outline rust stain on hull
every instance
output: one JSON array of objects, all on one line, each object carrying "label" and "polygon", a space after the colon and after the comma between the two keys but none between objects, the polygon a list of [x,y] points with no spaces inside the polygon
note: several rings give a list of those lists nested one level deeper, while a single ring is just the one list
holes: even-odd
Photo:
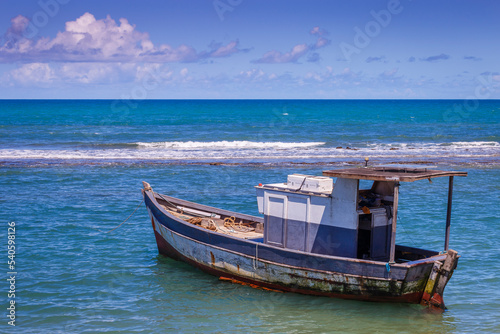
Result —
[{"label": "rust stain on hull", "polygon": [[286,291],[269,288],[259,285],[251,283],[240,281],[233,278],[230,278],[221,276],[220,278],[219,276],[219,280],[233,283],[251,287],[257,289],[282,293]]}]

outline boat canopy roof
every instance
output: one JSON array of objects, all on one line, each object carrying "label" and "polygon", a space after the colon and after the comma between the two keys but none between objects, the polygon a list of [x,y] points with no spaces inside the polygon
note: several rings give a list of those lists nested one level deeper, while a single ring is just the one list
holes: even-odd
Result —
[{"label": "boat canopy roof", "polygon": [[359,179],[379,181],[392,181],[411,182],[419,180],[450,176],[467,176],[467,172],[455,171],[444,171],[432,169],[425,167],[411,167],[389,166],[382,166],[378,167],[364,167],[322,171],[324,176],[352,179]]}]

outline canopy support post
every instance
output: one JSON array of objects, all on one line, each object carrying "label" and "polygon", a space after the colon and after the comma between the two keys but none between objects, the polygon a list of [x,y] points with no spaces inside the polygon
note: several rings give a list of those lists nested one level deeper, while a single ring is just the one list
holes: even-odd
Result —
[{"label": "canopy support post", "polygon": [[390,250],[390,258],[389,263],[395,263],[395,248],[396,238],[397,216],[398,207],[399,193],[399,186],[400,186],[399,182],[396,182],[394,186],[393,206],[392,221],[391,245]]},{"label": "canopy support post", "polygon": [[450,176],[449,178],[448,197],[447,212],[446,223],[445,245],[444,250],[448,252],[449,246],[450,230],[451,220],[452,200],[453,186],[453,182],[454,176]]}]

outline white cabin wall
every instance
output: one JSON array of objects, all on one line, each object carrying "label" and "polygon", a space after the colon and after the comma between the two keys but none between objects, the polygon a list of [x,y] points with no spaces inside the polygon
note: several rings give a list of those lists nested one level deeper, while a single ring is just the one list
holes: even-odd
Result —
[{"label": "white cabin wall", "polygon": [[358,190],[358,180],[338,178],[331,196],[306,192],[299,192],[295,188],[291,190],[286,184],[272,184],[273,189],[258,188],[258,202],[265,216],[265,229],[264,242],[269,243],[286,248],[322,254],[353,257],[357,257],[357,238],[358,216],[357,210]]},{"label": "white cabin wall", "polygon": [[332,203],[331,207],[332,213],[332,220],[330,225],[347,229],[357,229],[358,221],[357,209],[358,191],[358,180],[354,179],[346,179],[338,178],[332,193]]}]

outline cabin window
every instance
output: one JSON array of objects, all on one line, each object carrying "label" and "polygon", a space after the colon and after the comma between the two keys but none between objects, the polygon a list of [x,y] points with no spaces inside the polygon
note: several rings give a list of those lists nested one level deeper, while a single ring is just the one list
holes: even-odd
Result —
[{"label": "cabin window", "polygon": [[359,180],[359,189],[365,189],[367,190],[372,188],[374,181],[370,180]]},{"label": "cabin window", "polygon": [[388,181],[374,181],[360,180],[358,199],[358,209],[362,209],[363,207],[370,208],[375,208],[388,205],[392,205],[393,200],[394,188],[394,182]]}]

